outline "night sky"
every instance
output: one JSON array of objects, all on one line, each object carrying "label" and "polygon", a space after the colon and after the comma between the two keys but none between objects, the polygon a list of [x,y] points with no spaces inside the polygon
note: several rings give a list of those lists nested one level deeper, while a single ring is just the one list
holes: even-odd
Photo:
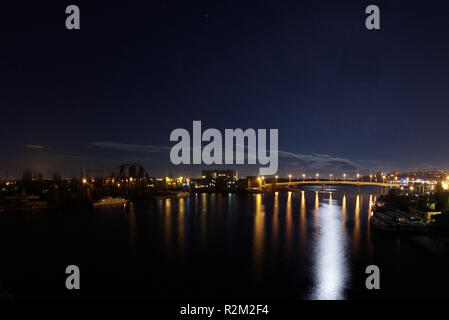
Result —
[{"label": "night sky", "polygon": [[[111,170],[123,162],[140,162],[151,175],[198,175],[202,166],[171,166],[167,147],[174,145],[169,140],[170,132],[178,127],[192,130],[192,120],[201,120],[204,128],[254,128],[279,129],[280,174],[295,173],[367,173],[371,170],[449,168],[449,3],[442,1],[235,1],[2,1],[0,8],[0,79],[1,135],[0,178],[19,175],[28,168],[40,171],[48,176],[59,171],[65,176],[78,176],[83,168]],[[65,25],[65,6],[77,4],[81,11],[81,30],[66,30]],[[380,7],[381,30],[365,29],[365,7],[374,3]],[[240,166],[241,175],[257,174],[259,166]]]}]

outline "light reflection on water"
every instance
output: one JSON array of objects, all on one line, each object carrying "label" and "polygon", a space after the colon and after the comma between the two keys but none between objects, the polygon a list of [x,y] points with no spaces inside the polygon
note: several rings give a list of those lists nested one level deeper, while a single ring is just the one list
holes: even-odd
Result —
[{"label": "light reflection on water", "polygon": [[[103,282],[91,288],[89,294],[120,296],[125,292],[144,296],[171,298],[177,297],[262,299],[346,299],[371,297],[365,286],[365,267],[370,264],[379,265],[384,270],[383,283],[394,283],[389,287],[385,285],[380,294],[390,298],[436,296],[441,292],[445,294],[448,283],[446,262],[440,259],[429,262],[430,258],[404,240],[375,232],[369,226],[370,212],[380,190],[365,188],[359,196],[352,187],[330,188],[323,192],[320,187],[309,187],[302,191],[255,194],[194,194],[184,199],[168,199],[131,203],[125,207],[98,208],[88,215],[74,215],[70,213],[58,215],[36,214],[31,220],[29,214],[0,215],[2,252],[12,261],[8,269],[18,281],[26,272],[25,268],[17,272],[17,266],[26,265],[30,261],[23,259],[17,264],[17,252],[44,257],[49,261],[57,248],[63,247],[70,251],[68,257],[86,259],[90,265],[100,266],[107,262],[111,272],[105,276],[104,269],[92,268],[88,271],[94,277],[109,279],[117,274],[124,274],[123,279],[108,286]],[[52,277],[45,262],[36,279]],[[437,281],[428,281],[428,276],[416,277],[417,272],[423,275],[432,274]],[[31,287],[40,289],[30,294],[41,294],[40,282]],[[10,249],[11,238],[15,241],[14,252]],[[13,224],[22,226],[14,229]],[[64,232],[59,228],[65,226]]]},{"label": "light reflection on water", "polygon": [[254,274],[255,278],[259,278],[263,270],[263,258],[264,244],[265,208],[262,202],[262,194],[256,194],[256,203],[254,219],[254,228],[253,235],[254,233],[253,244]]},{"label": "light reflection on water", "polygon": [[[312,292],[311,299],[328,300],[344,299],[344,290],[348,276],[346,250],[346,242],[341,222],[342,216],[341,206],[337,204],[337,201],[332,201],[332,194],[330,194],[328,203],[322,203],[314,214],[319,215],[319,224],[316,228],[317,232],[315,240],[315,247],[314,254],[315,256],[313,269],[314,271],[314,285]],[[318,192],[316,196],[318,199]]]},{"label": "light reflection on water", "polygon": [[[345,290],[350,286],[351,259],[357,259],[361,253],[371,256],[371,245],[366,248],[370,214],[372,204],[376,197],[372,195],[358,195],[339,191],[329,192],[311,190],[284,193],[280,192],[249,195],[196,194],[186,199],[168,199],[158,201],[156,208],[162,213],[164,250],[167,257],[174,256],[184,259],[188,257],[194,242],[201,247],[201,252],[210,252],[210,240],[218,241],[227,246],[236,246],[243,252],[248,248],[248,254],[251,278],[254,284],[263,284],[280,267],[296,265],[298,275],[293,275],[292,284],[296,277],[303,277],[306,272],[308,288],[298,287],[298,298],[335,300],[346,298]],[[240,236],[246,229],[250,238],[246,241],[238,241],[232,238],[236,233]],[[131,210],[130,219],[131,229],[135,230],[135,212]],[[135,245],[135,236],[133,231],[130,245]],[[363,198],[367,206],[363,208]]]}]

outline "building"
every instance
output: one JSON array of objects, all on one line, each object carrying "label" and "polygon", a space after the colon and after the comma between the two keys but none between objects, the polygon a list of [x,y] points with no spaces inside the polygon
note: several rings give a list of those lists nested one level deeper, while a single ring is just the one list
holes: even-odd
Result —
[{"label": "building", "polygon": [[224,191],[232,189],[235,189],[238,178],[238,170],[234,170],[228,169],[230,170],[206,170],[202,171],[202,185],[215,190]]}]

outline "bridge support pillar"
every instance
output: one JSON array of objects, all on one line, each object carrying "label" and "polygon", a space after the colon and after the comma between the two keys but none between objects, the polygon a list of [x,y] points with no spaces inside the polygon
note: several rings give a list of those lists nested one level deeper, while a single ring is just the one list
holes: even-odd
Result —
[{"label": "bridge support pillar", "polygon": [[325,191],[325,184],[322,184],[322,191]]}]

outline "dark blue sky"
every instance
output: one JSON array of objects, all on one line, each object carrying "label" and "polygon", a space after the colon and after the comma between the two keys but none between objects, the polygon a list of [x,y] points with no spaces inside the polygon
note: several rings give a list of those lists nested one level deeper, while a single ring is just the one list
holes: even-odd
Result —
[{"label": "dark blue sky", "polygon": [[[448,130],[449,112],[449,5],[443,1],[322,1],[125,1],[3,1],[0,13],[0,79],[1,135],[0,176],[18,174],[27,167],[49,174],[78,175],[85,163],[88,168],[109,170],[123,162],[141,162],[152,175],[198,173],[199,167],[170,165],[168,152],[142,146],[170,147],[169,132],[178,127],[191,130],[192,120],[202,120],[204,128],[279,128],[279,150],[293,154],[280,158],[280,174],[291,172],[366,172],[377,169],[449,168]],[[81,8],[81,31],[65,30],[65,6],[75,4]],[[365,7],[370,4],[379,5],[381,13],[381,30],[370,31],[365,28]],[[256,174],[259,166],[242,168],[242,174]]]}]

